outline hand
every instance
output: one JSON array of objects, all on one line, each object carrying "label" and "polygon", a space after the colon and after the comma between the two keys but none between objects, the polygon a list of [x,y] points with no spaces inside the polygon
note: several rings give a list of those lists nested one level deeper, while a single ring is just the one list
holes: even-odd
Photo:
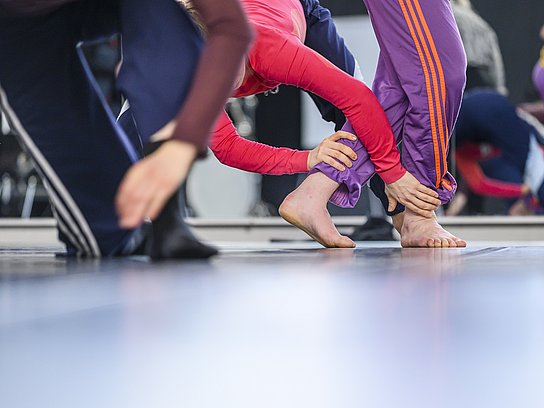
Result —
[{"label": "hand", "polygon": [[389,201],[389,211],[393,211],[399,202],[414,212],[424,217],[431,218],[434,216],[434,211],[441,203],[436,192],[420,183],[412,174],[406,172],[405,175],[395,182],[386,185],[385,191]]},{"label": "hand", "polygon": [[340,171],[345,171],[345,166],[352,167],[352,160],[356,160],[357,156],[355,152],[349,147],[337,142],[339,139],[347,139],[353,141],[357,141],[357,136],[347,132],[339,131],[324,139],[315,149],[311,150],[308,159],[308,170],[310,170],[316,165],[322,162],[326,163]]},{"label": "hand", "polygon": [[119,226],[128,229],[135,228],[147,218],[155,219],[158,215],[167,201],[186,178],[192,163],[197,153],[197,147],[191,144],[177,141],[168,141],[152,154],[133,165],[128,171],[121,183],[116,198],[116,207],[119,218]]}]

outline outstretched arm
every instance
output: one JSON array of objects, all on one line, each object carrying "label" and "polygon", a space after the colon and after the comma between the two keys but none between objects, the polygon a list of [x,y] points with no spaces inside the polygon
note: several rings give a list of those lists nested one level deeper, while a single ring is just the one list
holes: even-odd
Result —
[{"label": "outstretched arm", "polygon": [[275,35],[261,37],[262,44],[250,54],[250,62],[255,71],[261,76],[270,80],[299,87],[329,101],[342,110],[369,153],[371,159],[378,173],[389,184],[399,180],[406,172],[400,163],[400,155],[396,147],[394,137],[386,116],[382,108],[373,93],[365,84],[343,72],[319,54],[305,46],[295,37],[287,36],[279,40]]},{"label": "outstretched arm", "polygon": [[210,148],[221,163],[243,170],[263,174],[281,175],[306,172],[320,162],[326,162],[340,171],[346,170],[344,166],[352,167],[352,160],[356,159],[355,152],[349,147],[337,142],[341,138],[356,140],[356,136],[346,132],[338,132],[327,138],[311,151],[302,151],[286,148],[274,147],[245,139],[239,135],[227,114],[223,112],[218,122],[210,144]]},{"label": "outstretched arm", "polygon": [[300,173],[308,171],[308,151],[302,151],[286,148],[278,148],[245,139],[238,134],[232,122],[224,111],[218,121],[210,143],[210,148],[219,161],[223,164],[243,170],[263,174],[272,174],[276,175]]}]

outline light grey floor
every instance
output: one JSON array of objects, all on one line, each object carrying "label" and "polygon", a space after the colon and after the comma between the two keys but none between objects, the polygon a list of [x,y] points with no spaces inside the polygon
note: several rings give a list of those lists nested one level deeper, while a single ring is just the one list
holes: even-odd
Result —
[{"label": "light grey floor", "polygon": [[153,264],[142,258],[102,261],[73,261],[54,257],[48,249],[0,250],[0,408],[129,407],[370,407],[544,407],[544,246],[518,247],[507,244],[493,247],[475,242],[466,250],[403,250],[392,244],[361,244],[357,250],[323,250],[312,244],[237,244],[224,245],[222,255],[209,262],[172,262]]}]

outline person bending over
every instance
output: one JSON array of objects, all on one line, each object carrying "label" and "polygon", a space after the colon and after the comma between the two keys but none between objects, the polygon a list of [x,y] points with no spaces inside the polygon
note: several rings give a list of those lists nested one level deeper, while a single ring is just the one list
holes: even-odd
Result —
[{"label": "person bending over", "polygon": [[[59,237],[66,245],[68,253],[91,257],[128,255],[145,252],[157,258],[209,257],[216,251],[202,244],[190,233],[179,213],[179,205],[169,198],[185,177],[195,156],[205,151],[210,128],[226,100],[251,37],[251,31],[237,0],[194,0],[209,34],[205,42],[185,11],[173,0],[42,0],[0,0],[0,102],[11,127],[33,159],[49,193],[59,230]],[[132,100],[134,121],[149,151],[157,150],[144,160],[133,165],[137,157],[133,147],[117,124],[85,60],[81,44],[107,39],[115,34],[121,34],[124,62],[118,78],[119,88]],[[139,224],[148,216],[155,219],[152,240]],[[149,72],[154,73],[145,82],[141,79]],[[124,179],[115,204],[115,196],[125,174]],[[170,140],[159,147],[160,138]],[[140,250],[147,241],[146,251]],[[172,128],[163,128],[171,122]]]}]

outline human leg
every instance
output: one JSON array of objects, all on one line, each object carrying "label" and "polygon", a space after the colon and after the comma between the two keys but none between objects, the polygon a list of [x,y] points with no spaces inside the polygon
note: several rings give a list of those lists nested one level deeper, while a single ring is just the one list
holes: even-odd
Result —
[{"label": "human leg", "polygon": [[69,252],[91,257],[121,255],[133,235],[133,231],[120,229],[112,200],[120,181],[132,160],[120,140],[120,136],[112,117],[82,65],[75,45],[85,37],[83,26],[93,18],[88,6],[92,2],[79,2],[63,7],[50,15],[20,19],[3,19],[0,25],[0,48],[3,60],[0,69],[2,108],[6,113],[12,127],[31,156],[48,190],[57,220],[61,239],[66,245]]},{"label": "human leg", "polygon": [[[421,183],[436,190],[443,203],[449,202],[455,191],[455,180],[447,171],[447,157],[449,137],[454,126],[461,100],[465,78],[466,60],[449,1],[409,0],[387,0],[383,1],[365,0],[388,70],[394,71],[409,103],[402,122],[403,164]],[[465,246],[464,241],[454,238],[440,227],[435,219],[418,219],[414,213],[409,211],[405,217],[398,215],[395,224],[405,226],[401,232],[404,244],[411,246]],[[383,93],[382,82],[376,81],[373,88],[379,99]]]},{"label": "human leg", "polygon": [[355,246],[352,240],[347,237],[343,236],[337,231],[327,210],[326,206],[330,196],[339,187],[337,183],[321,172],[317,172],[308,176],[298,188],[287,196],[279,208],[280,215],[288,222],[307,233],[311,237],[326,247],[333,248],[351,248]]},{"label": "human leg", "polygon": [[[203,43],[202,37],[187,14],[176,2],[169,0],[162,0],[151,3],[144,0],[122,1],[122,11],[123,63],[119,77],[120,88],[130,102],[130,110],[125,112],[120,120],[131,129],[132,134],[136,128],[144,144],[144,150],[148,155],[158,150],[164,140],[170,137],[174,128],[172,122],[186,99],[201,52]],[[215,254],[216,250],[203,244],[195,238],[183,220],[186,211],[185,206],[184,188],[179,188],[177,192],[169,198],[163,209],[153,222],[153,239],[150,250],[152,258],[205,258]],[[186,175],[194,158],[188,157],[186,163],[179,163],[180,169],[185,166]],[[177,147],[184,148],[183,144],[176,142]]]}]

